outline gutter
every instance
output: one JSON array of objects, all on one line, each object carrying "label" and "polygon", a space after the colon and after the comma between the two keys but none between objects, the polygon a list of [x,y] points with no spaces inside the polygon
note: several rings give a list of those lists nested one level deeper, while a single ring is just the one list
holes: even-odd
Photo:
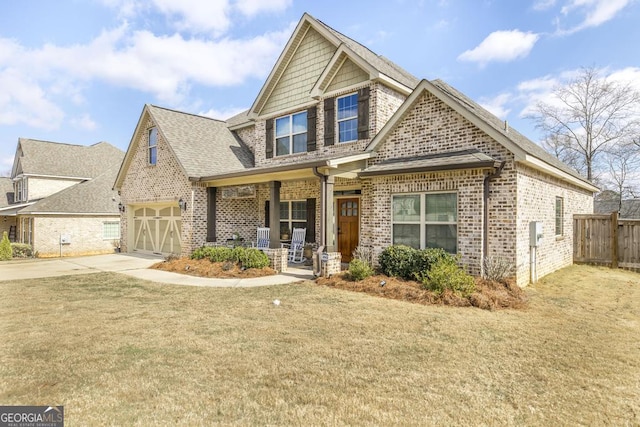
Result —
[{"label": "gutter", "polygon": [[[483,219],[483,258],[487,256],[488,248],[488,233],[489,227],[488,223],[489,213],[489,208],[488,204],[489,198],[490,181],[494,180],[500,177],[506,162],[502,161],[495,171],[495,172],[487,174],[484,179],[483,184],[484,189],[483,194],[483,202],[484,206]],[[483,270],[484,265],[484,258],[482,261],[481,270]]]}]

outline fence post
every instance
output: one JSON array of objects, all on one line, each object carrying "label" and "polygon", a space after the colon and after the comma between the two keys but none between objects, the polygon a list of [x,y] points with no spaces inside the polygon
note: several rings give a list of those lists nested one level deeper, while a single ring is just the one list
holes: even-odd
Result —
[{"label": "fence post", "polygon": [[611,268],[618,268],[618,212],[611,212]]}]

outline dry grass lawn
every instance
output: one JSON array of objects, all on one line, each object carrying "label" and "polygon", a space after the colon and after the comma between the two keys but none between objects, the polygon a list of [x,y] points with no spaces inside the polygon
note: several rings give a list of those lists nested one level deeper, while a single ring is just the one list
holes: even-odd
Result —
[{"label": "dry grass lawn", "polygon": [[[51,404],[64,405],[68,425],[192,425],[197,424],[284,425],[395,425],[640,425],[640,274],[583,266],[573,266],[550,276],[528,290],[528,309],[495,311],[412,304],[308,283],[246,289],[198,288],[156,284],[110,273],[0,283],[0,403],[6,405]],[[276,297],[283,302],[278,307],[271,303]]]}]

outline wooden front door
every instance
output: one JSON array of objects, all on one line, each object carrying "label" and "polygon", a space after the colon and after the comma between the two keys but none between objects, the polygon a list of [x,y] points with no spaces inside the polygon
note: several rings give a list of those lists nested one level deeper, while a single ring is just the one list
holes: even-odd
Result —
[{"label": "wooden front door", "polygon": [[352,258],[352,254],[358,244],[359,238],[359,198],[349,198],[337,200],[338,248],[342,255],[342,262],[350,262]]}]

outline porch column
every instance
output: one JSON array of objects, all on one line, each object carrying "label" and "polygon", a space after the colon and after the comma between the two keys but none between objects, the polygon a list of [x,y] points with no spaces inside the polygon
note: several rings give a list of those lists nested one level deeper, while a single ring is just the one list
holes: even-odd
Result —
[{"label": "porch column", "polygon": [[326,180],[325,199],[325,222],[326,244],[326,252],[334,252],[336,247],[335,238],[335,229],[334,224],[335,220],[334,215],[334,210],[333,197],[335,178],[334,176],[328,176]]},{"label": "porch column", "polygon": [[280,248],[280,195],[281,181],[271,181],[269,185],[270,187],[269,219],[269,223],[270,231],[269,235],[270,239],[269,247],[273,249]]}]

